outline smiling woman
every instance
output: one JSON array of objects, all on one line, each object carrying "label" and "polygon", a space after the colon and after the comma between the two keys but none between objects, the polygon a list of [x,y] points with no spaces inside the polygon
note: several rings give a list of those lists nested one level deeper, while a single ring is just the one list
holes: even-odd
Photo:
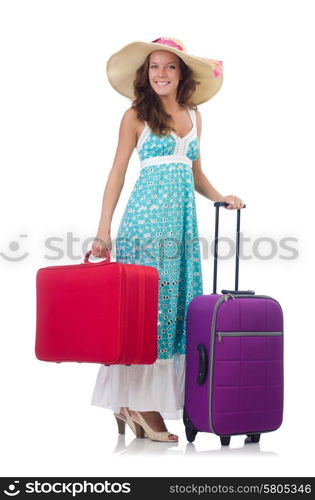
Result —
[{"label": "smiling woman", "polygon": [[[148,123],[152,131],[160,135],[165,135],[173,131],[180,137],[185,135],[191,128],[191,122],[186,110],[187,107],[192,107],[196,109],[192,101],[192,97],[198,83],[192,76],[192,70],[177,55],[164,51],[155,51],[148,55],[143,63],[136,72],[136,77],[134,83],[135,100],[133,104],[137,111],[137,116],[140,121]],[[167,113],[168,107],[162,105],[164,98],[169,102],[174,102],[178,103],[177,110],[172,110],[172,114]],[[178,128],[175,127],[175,121],[178,125]]]},{"label": "smiling woman", "polygon": [[[162,88],[164,91],[167,85],[172,90],[176,94],[180,78],[181,78],[180,65],[178,56],[170,55],[164,51],[156,51],[149,55],[149,70],[148,74],[150,83],[153,88],[156,87],[156,91],[159,92]],[[175,57],[178,60],[174,61]]]},{"label": "smiling woman", "polygon": [[220,61],[206,60],[189,55],[178,39],[160,38],[150,43],[136,42],[128,45],[112,56],[107,63],[107,72],[110,83],[121,94],[132,99],[132,106],[125,113],[121,122],[117,151],[105,190],[99,230],[92,248],[93,255],[102,257],[111,247],[110,228],[113,212],[119,198],[131,154],[136,146],[141,165],[140,174],[134,186],[119,226],[116,242],[116,262],[153,266],[159,271],[158,346],[158,359],[153,365],[101,366],[97,377],[91,404],[114,410],[120,432],[124,432],[126,421],[137,437],[147,436],[154,441],[177,441],[179,437],[168,432],[163,419],[180,419],[183,413],[186,342],[186,315],[189,302],[197,295],[203,294],[201,260],[195,199],[195,190],[214,201],[226,201],[234,208],[242,207],[242,200],[232,195],[225,197],[215,190],[201,170],[200,151],[201,117],[196,105],[209,100],[222,86],[222,65]]}]

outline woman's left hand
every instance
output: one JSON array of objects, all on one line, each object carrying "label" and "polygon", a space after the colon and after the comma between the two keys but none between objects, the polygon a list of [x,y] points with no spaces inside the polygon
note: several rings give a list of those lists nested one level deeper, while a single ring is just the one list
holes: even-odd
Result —
[{"label": "woman's left hand", "polygon": [[224,196],[222,201],[229,203],[229,205],[224,208],[228,209],[238,209],[243,208],[245,204],[239,197],[232,195],[227,195],[229,196]]}]

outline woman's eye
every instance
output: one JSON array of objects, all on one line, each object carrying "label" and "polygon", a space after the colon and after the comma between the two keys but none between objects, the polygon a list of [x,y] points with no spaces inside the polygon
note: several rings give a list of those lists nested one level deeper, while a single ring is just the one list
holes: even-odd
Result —
[{"label": "woman's eye", "polygon": [[[150,64],[150,69],[154,69],[158,67],[157,66],[156,64],[152,64],[151,66]],[[175,69],[177,68],[173,65],[169,65],[168,68],[171,69]]]}]

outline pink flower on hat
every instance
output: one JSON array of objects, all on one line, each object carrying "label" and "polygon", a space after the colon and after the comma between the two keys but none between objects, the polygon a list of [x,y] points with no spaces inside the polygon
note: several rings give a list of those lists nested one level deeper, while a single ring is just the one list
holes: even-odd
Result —
[{"label": "pink flower on hat", "polygon": [[214,77],[217,78],[222,74],[223,74],[223,61],[214,61],[214,62],[217,66],[218,67],[214,67],[213,70]]},{"label": "pink flower on hat", "polygon": [[213,74],[215,79],[219,78],[223,73],[223,61],[216,60],[204,58],[200,58],[209,64],[212,68],[213,70]]}]

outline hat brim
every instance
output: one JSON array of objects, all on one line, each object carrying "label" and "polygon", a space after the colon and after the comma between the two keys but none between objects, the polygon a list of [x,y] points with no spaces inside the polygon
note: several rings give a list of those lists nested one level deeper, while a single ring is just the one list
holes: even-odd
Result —
[{"label": "hat brim", "polygon": [[207,101],[215,95],[219,90],[223,82],[223,76],[222,72],[218,77],[214,77],[213,67],[200,57],[194,56],[175,48],[166,46],[158,43],[149,43],[137,41],[125,46],[120,50],[112,55],[107,62],[106,69],[109,82],[115,90],[124,96],[132,100],[135,99],[133,84],[135,77],[136,71],[144,62],[147,55],[154,51],[161,50],[165,50],[175,54],[183,60],[186,65],[190,67],[193,73],[193,78],[200,83],[196,88],[192,98],[193,104],[201,104]]}]

